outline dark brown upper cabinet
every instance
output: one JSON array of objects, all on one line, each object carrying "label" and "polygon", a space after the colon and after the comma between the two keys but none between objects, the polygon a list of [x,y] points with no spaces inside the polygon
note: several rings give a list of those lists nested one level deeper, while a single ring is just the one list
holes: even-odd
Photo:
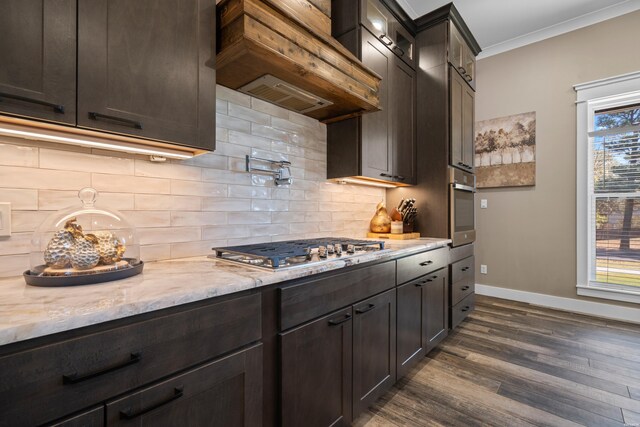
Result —
[{"label": "dark brown upper cabinet", "polygon": [[411,47],[405,46],[406,52],[413,52],[413,39],[410,34],[378,0],[363,0],[359,2],[341,0],[332,2],[333,10],[332,20],[334,36],[348,49],[361,59],[364,64],[382,77],[379,93],[381,111],[350,119],[328,125],[328,155],[327,176],[331,179],[355,177],[404,185],[416,184],[415,152],[416,147],[416,73],[413,67],[413,60],[392,47],[397,43],[391,41],[390,35],[402,32],[410,42]]},{"label": "dark brown upper cabinet", "polygon": [[464,170],[472,172],[474,169],[474,107],[475,93],[471,87],[466,84],[465,79],[457,72],[451,69],[449,74],[450,78],[450,124],[451,128],[450,135],[451,154],[450,164]]},{"label": "dark brown upper cabinet", "polygon": [[[0,59],[0,114],[47,121],[46,128],[53,131],[93,136],[145,145],[173,147],[179,150],[197,154],[215,149],[215,47],[216,39],[215,0],[185,0],[180,2],[149,0],[8,0],[0,2]],[[44,125],[21,120],[20,125],[39,127]]]},{"label": "dark brown upper cabinet", "polygon": [[188,0],[179,2],[150,0],[80,0],[78,14],[78,125],[82,127],[166,141],[213,150],[215,146],[215,0]]},{"label": "dark brown upper cabinet", "polygon": [[0,113],[73,125],[76,121],[76,0],[3,0],[0,4],[0,56],[2,64],[0,68]]}]

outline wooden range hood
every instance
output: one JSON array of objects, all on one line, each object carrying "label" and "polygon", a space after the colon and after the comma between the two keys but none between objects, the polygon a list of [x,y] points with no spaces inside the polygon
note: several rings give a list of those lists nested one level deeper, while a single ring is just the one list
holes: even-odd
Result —
[{"label": "wooden range hood", "polygon": [[217,83],[255,96],[325,122],[334,122],[365,113],[379,110],[379,89],[381,78],[363,64],[350,52],[331,36],[330,0],[221,0],[218,5],[217,12],[219,29],[217,63]]}]

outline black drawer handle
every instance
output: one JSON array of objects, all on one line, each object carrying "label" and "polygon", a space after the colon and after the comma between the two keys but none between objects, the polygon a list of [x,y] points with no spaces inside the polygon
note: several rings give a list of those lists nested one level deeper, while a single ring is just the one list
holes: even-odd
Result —
[{"label": "black drawer handle", "polygon": [[375,306],[374,304],[369,304],[368,307],[360,309],[356,309],[356,314],[362,314],[372,310],[376,307]]},{"label": "black drawer handle", "polygon": [[433,261],[429,260],[427,261],[422,262],[418,265],[423,266],[427,266],[433,264]]},{"label": "black drawer handle", "polygon": [[[383,34],[379,36],[379,38],[385,45],[390,46],[394,43],[393,42],[386,34]],[[387,41],[384,40],[386,39]]]},{"label": "black drawer handle", "polygon": [[461,312],[465,312],[469,311],[470,307],[468,306],[466,306],[462,308],[461,311]]},{"label": "black drawer handle", "polygon": [[103,114],[95,112],[89,112],[88,114],[90,119],[94,120],[98,120],[102,119],[110,121],[118,122],[120,124],[142,130],[143,128],[142,123],[137,121],[118,117]]},{"label": "black drawer handle", "polygon": [[461,289],[461,291],[466,291],[471,288],[469,287],[471,286],[466,285],[468,286],[463,286]]},{"label": "black drawer handle", "polygon": [[131,353],[129,360],[103,369],[85,374],[79,374],[75,373],[71,375],[63,375],[63,384],[75,384],[109,373],[122,369],[126,367],[140,362],[142,357],[140,352],[135,353]]},{"label": "black drawer handle", "polygon": [[0,93],[0,101],[2,101],[2,97],[7,98],[25,102],[29,103],[36,104],[51,108],[56,112],[61,114],[65,113],[63,105],[57,104],[30,98],[4,93]]},{"label": "black drawer handle", "polygon": [[405,51],[398,46],[396,45],[394,45],[392,49],[395,50],[399,51],[399,56],[401,57],[405,55]]},{"label": "black drawer handle", "polygon": [[185,387],[182,386],[174,388],[174,394],[170,397],[151,406],[138,411],[134,413],[131,408],[120,412],[120,419],[131,420],[145,414],[155,410],[180,398],[184,396],[184,388]]},{"label": "black drawer handle", "polygon": [[464,267],[460,270],[463,272],[467,271],[471,268],[469,267]]},{"label": "black drawer handle", "polygon": [[394,178],[394,176],[389,174],[383,173],[381,173],[380,176],[390,178]]},{"label": "black drawer handle", "polygon": [[352,316],[350,315],[352,314],[345,314],[343,318],[339,319],[333,319],[328,321],[329,325],[333,326],[341,324],[350,320]]}]

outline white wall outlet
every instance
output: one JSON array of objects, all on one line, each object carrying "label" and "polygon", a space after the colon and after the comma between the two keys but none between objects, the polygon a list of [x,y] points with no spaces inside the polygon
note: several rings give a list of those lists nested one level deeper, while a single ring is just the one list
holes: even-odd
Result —
[{"label": "white wall outlet", "polygon": [[487,209],[488,207],[488,200],[486,199],[481,199],[480,204],[481,209]]},{"label": "white wall outlet", "polygon": [[484,265],[484,264],[480,266],[480,270],[481,274],[487,274],[487,265]]},{"label": "white wall outlet", "polygon": [[5,202],[0,202],[0,237],[6,237],[11,236],[11,203]]}]

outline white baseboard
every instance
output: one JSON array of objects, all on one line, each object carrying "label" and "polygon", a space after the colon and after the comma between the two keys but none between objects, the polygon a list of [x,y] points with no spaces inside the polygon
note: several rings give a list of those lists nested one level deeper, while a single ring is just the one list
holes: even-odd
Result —
[{"label": "white baseboard", "polygon": [[603,303],[560,297],[537,293],[516,290],[485,285],[479,284],[475,284],[475,291],[477,294],[528,303],[540,306],[557,309],[604,318],[612,319],[635,323],[640,323],[640,309],[633,308]]}]

